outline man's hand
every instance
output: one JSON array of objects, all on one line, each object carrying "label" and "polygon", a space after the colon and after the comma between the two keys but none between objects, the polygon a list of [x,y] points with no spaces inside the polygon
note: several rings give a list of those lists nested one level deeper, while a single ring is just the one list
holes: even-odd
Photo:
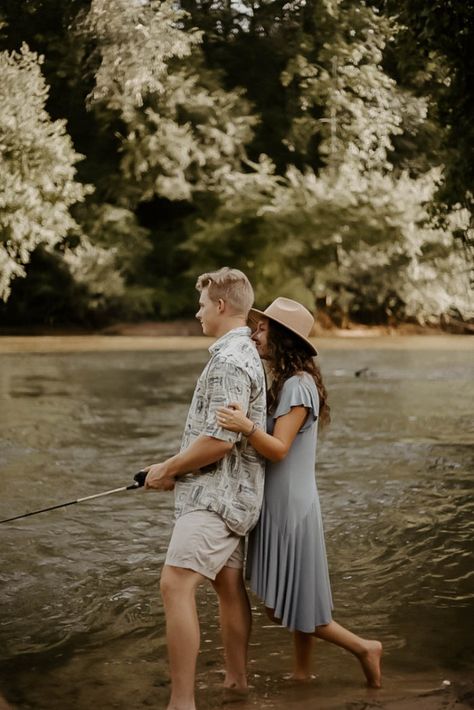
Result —
[{"label": "man's hand", "polygon": [[175,477],[169,473],[168,467],[166,462],[152,465],[141,470],[148,472],[144,484],[145,490],[170,491],[174,490],[175,485]]}]

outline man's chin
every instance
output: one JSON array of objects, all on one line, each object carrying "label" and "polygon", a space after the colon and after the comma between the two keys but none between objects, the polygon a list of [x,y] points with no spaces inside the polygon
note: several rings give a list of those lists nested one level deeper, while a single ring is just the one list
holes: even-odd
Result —
[{"label": "man's chin", "polygon": [[214,328],[213,328],[208,325],[201,323],[201,325],[202,331],[204,336],[212,337],[216,337],[216,333]]}]

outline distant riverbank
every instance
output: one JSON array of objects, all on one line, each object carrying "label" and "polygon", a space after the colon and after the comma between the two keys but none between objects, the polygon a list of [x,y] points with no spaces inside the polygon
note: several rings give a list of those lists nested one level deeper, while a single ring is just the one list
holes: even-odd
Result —
[{"label": "distant riverbank", "polygon": [[[127,322],[116,323],[100,328],[91,328],[76,326],[62,326],[58,325],[48,326],[0,326],[0,337],[36,336],[117,336],[159,338],[192,336],[197,337],[202,337],[202,331],[199,322],[194,318],[189,318],[169,321],[143,321],[135,323]],[[459,335],[474,335],[474,324],[453,320],[444,326],[438,325],[422,325],[414,323],[400,323],[389,325],[367,325],[350,322],[344,327],[338,327],[324,314],[318,314],[311,336],[317,339],[324,338],[362,338],[386,336],[420,336],[425,337]]]},{"label": "distant riverbank", "polygon": [[[181,335],[110,335],[84,334],[64,335],[8,335],[0,336],[0,354],[21,353],[96,352],[119,351],[186,351],[207,349],[214,339],[201,336]],[[328,350],[363,350],[367,349],[388,350],[469,350],[473,348],[474,341],[468,336],[447,334],[429,335],[421,335],[377,334],[370,330],[362,331],[350,330],[331,335],[327,335],[311,338],[321,352]]]}]

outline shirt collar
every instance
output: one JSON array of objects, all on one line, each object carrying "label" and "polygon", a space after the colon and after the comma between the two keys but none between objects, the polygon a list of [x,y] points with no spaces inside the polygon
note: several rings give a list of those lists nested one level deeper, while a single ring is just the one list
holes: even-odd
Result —
[{"label": "shirt collar", "polygon": [[251,333],[251,329],[246,326],[240,326],[229,331],[222,336],[209,347],[209,352],[214,354],[220,351],[224,345],[225,345],[233,338],[239,336],[245,336],[250,337]]}]

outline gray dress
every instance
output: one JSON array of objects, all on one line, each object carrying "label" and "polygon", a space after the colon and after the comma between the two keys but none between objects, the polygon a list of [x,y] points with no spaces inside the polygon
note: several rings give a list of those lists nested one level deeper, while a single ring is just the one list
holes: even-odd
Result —
[{"label": "gray dress", "polygon": [[280,462],[274,463],[267,460],[263,504],[259,521],[250,536],[247,563],[247,573],[252,591],[262,599],[266,606],[274,610],[275,616],[289,629],[312,633],[317,626],[331,622],[332,601],[319,499],[315,477],[315,465],[319,403],[318,393],[313,378],[307,373],[289,378],[283,385],[278,403],[273,415],[268,417],[267,430],[272,434],[276,418],[288,413],[293,406],[303,405],[309,409],[308,417],[296,437],[286,457]]}]

